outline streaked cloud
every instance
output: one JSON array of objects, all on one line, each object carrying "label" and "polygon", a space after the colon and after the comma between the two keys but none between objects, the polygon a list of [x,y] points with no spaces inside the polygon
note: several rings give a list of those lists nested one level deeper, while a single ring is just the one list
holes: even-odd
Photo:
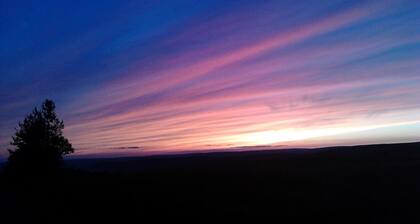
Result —
[{"label": "streaked cloud", "polygon": [[[0,99],[5,102],[0,117],[0,142],[5,146],[17,121],[45,96],[56,100],[67,125],[65,131],[82,155],[121,152],[132,154],[243,147],[269,144],[308,145],[313,138],[315,144],[322,145],[317,139],[336,144],[349,143],[335,136],[407,126],[416,126],[420,120],[420,90],[420,32],[417,28],[420,6],[416,1],[394,1],[356,2],[325,1],[323,5],[306,2],[271,1],[255,4],[224,3],[213,1],[199,7],[187,2],[181,4],[166,2],[161,5],[119,5],[121,9],[101,22],[93,20],[92,24],[83,26],[78,20],[65,23],[82,26],[75,33],[57,43],[44,46],[50,50],[43,52],[34,51],[36,43],[23,49],[21,55],[28,51],[35,56],[23,61],[8,59],[7,63],[15,63],[16,67],[1,64],[4,75]],[[390,141],[390,136],[375,136],[375,141]],[[2,58],[18,52],[2,50]],[[172,5],[185,13],[181,15],[170,9]],[[395,133],[396,141],[407,133]],[[139,17],[139,12],[147,12],[144,18]],[[357,144],[360,138],[355,137],[352,143]],[[83,14],[88,19],[94,15]]]}]

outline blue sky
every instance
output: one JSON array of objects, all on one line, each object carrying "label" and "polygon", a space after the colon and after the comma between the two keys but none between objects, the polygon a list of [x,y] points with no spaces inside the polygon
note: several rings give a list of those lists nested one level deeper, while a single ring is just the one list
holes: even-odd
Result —
[{"label": "blue sky", "polygon": [[420,113],[420,28],[420,3],[416,1],[122,1],[6,1],[0,2],[0,104],[0,155],[7,156],[6,149],[18,121],[46,98],[51,98],[56,101],[58,111],[66,125],[65,133],[80,154],[127,153],[120,148],[139,147],[128,152],[134,154],[189,150],[220,149],[253,145],[274,145],[313,146],[415,141],[419,139]]}]

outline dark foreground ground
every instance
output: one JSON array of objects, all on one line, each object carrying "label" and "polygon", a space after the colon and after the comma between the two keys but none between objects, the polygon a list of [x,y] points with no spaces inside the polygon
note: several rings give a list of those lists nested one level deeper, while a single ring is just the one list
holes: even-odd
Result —
[{"label": "dark foreground ground", "polygon": [[20,221],[50,223],[70,223],[112,221],[116,223],[153,223],[150,219],[189,220],[197,223],[212,220],[220,222],[230,220],[234,222],[255,220],[254,223],[262,223],[269,218],[275,223],[288,223],[301,221],[329,223],[420,223],[420,143],[401,144],[327,148],[314,150],[293,150],[233,153],[219,153],[158,157],[106,159],[72,160],[66,162],[68,168],[55,175],[13,178],[4,175],[0,177],[0,223],[11,223]]}]

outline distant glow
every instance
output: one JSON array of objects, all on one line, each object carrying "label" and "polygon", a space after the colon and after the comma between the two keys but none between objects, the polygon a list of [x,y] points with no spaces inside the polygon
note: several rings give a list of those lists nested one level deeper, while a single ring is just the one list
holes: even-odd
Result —
[{"label": "distant glow", "polygon": [[309,130],[297,130],[289,129],[274,131],[265,131],[245,134],[233,137],[232,140],[237,142],[237,144],[252,145],[269,145],[279,143],[295,141],[321,137],[338,135],[350,133],[355,132],[359,132],[376,129],[387,127],[403,126],[404,125],[419,124],[420,121],[414,121],[412,122],[408,122],[389,124],[385,125],[367,126],[362,127],[342,128],[332,128]]}]

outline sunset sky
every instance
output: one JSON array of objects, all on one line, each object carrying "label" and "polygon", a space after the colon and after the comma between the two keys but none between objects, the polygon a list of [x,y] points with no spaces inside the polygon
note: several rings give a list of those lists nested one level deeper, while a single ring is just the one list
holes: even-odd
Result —
[{"label": "sunset sky", "polygon": [[297,1],[293,0],[263,1],[170,1],[29,1],[1,0],[0,6],[0,157],[5,158],[14,129],[19,121],[47,97],[56,101],[58,114],[65,122],[65,134],[76,149],[76,155],[113,156],[179,152],[184,151],[215,150],[268,147],[317,147],[321,146],[420,141],[420,1],[335,1],[329,0]]}]

